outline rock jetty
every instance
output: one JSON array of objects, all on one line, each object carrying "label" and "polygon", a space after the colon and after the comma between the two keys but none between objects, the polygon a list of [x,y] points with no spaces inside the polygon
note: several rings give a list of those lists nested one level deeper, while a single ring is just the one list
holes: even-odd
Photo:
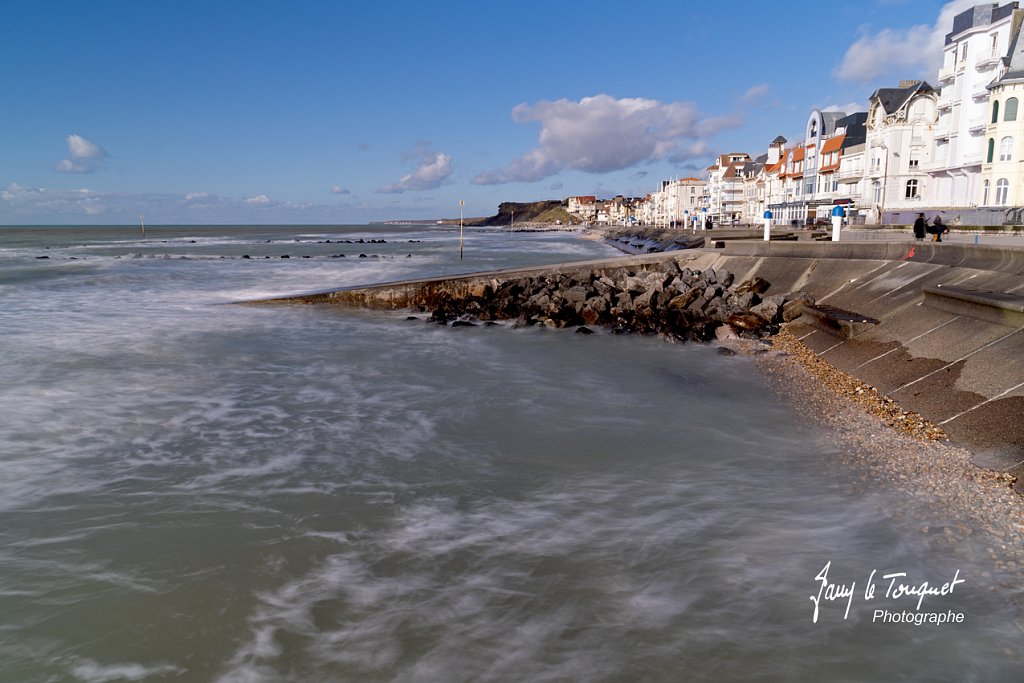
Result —
[{"label": "rock jetty", "polygon": [[475,283],[464,290],[436,292],[426,300],[412,302],[414,307],[430,314],[430,321],[446,324],[471,321],[515,320],[520,327],[540,324],[548,327],[601,326],[618,333],[660,334],[681,340],[704,341],[767,337],[777,332],[781,323],[799,316],[804,303],[814,303],[806,293],[764,295],[771,284],[759,276],[737,284],[733,273],[723,269],[708,268],[702,271],[681,267],[672,258],[646,267],[545,274]]}]

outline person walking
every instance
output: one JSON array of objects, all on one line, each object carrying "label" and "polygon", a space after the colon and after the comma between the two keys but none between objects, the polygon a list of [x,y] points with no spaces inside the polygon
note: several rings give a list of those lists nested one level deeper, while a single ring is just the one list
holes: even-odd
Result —
[{"label": "person walking", "polygon": [[917,218],[914,223],[913,230],[915,240],[920,241],[924,239],[926,232],[926,221],[923,213],[919,213]]}]

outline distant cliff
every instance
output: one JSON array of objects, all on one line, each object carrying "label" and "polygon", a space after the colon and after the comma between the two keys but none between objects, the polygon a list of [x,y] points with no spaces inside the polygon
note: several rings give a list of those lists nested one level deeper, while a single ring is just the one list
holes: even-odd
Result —
[{"label": "distant cliff", "polygon": [[506,226],[511,225],[514,211],[514,220],[516,225],[531,223],[558,223],[567,224],[580,222],[578,217],[568,213],[560,200],[547,200],[535,202],[522,203],[516,202],[504,202],[499,205],[497,214],[488,218],[475,219],[468,224],[482,226]]}]

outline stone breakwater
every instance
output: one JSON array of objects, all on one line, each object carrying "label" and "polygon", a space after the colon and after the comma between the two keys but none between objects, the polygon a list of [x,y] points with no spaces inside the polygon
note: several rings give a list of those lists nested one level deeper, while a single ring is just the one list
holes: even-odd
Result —
[{"label": "stone breakwater", "polygon": [[729,270],[709,268],[700,271],[681,266],[671,258],[645,267],[555,273],[474,283],[464,290],[445,290],[411,303],[413,307],[430,314],[430,319],[438,323],[461,325],[482,321],[515,320],[522,326],[541,324],[548,327],[601,326],[618,333],[662,334],[678,340],[707,341],[714,339],[761,338],[776,333],[781,323],[799,316],[804,303],[814,303],[806,293],[764,295],[771,284],[759,276],[739,283]]}]

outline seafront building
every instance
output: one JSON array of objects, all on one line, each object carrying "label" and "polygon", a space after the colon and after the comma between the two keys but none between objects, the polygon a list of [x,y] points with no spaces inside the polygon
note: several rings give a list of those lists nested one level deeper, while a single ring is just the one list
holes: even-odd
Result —
[{"label": "seafront building", "polygon": [[897,88],[879,88],[870,97],[867,127],[867,147],[866,156],[870,164],[867,172],[869,197],[860,203],[867,223],[912,223],[916,214],[926,206],[926,191],[932,179],[926,169],[931,168],[933,148],[928,132],[938,125],[938,97],[934,88],[924,81],[902,81]]},{"label": "seafront building", "polygon": [[1021,171],[1021,162],[1024,158],[1024,112],[1021,107],[1021,102],[1024,98],[1024,37],[1022,29],[1022,22],[1018,20],[1012,26],[1009,54],[1002,61],[997,79],[987,86],[989,97],[989,108],[985,129],[984,157],[982,162],[980,207],[989,207],[1002,217],[1004,222],[1021,223],[1024,204],[1024,175]]},{"label": "seafront building", "polygon": [[596,221],[597,215],[597,200],[596,196],[591,195],[589,196],[571,196],[567,198],[567,212],[580,218],[585,222],[592,222]]},{"label": "seafront building", "polygon": [[712,221],[718,224],[738,224],[744,222],[744,218],[753,219],[744,215],[744,176],[742,172],[745,166],[752,162],[748,153],[735,152],[728,154],[720,155],[714,164],[707,168],[708,178],[708,214]]},{"label": "seafront building", "polygon": [[982,182],[982,167],[986,162],[987,126],[990,120],[990,86],[1004,68],[1011,42],[1019,33],[1022,14],[1017,1],[1004,4],[980,4],[955,16],[951,32],[946,35],[943,53],[943,65],[938,75],[938,85],[942,88],[938,100],[939,120],[933,135],[932,164],[928,170],[930,181],[925,203],[932,209],[961,209],[985,204]]}]

